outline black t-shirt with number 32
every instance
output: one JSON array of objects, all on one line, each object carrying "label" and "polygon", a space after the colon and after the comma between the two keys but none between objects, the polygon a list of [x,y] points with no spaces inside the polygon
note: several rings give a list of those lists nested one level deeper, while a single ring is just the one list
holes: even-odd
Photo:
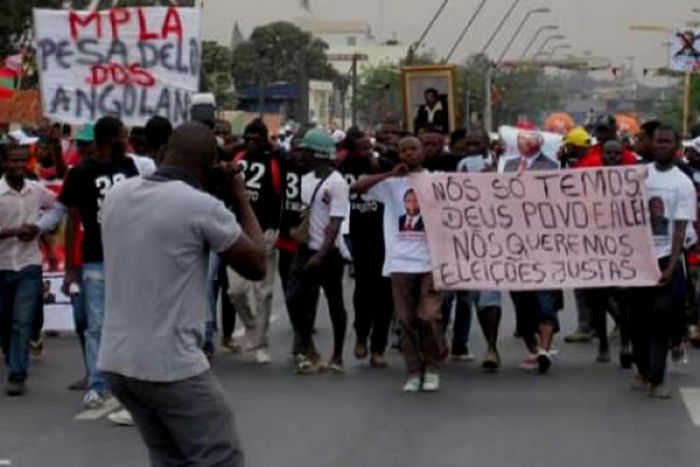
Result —
[{"label": "black t-shirt with number 32", "polygon": [[127,179],[138,175],[137,169],[132,159],[126,157],[110,162],[99,162],[95,160],[87,160],[72,168],[68,173],[58,200],[67,207],[78,209],[84,229],[83,252],[83,262],[88,263],[98,263],[103,261],[103,253],[101,233],[101,208],[106,195],[113,186]]},{"label": "black t-shirt with number 32", "polygon": [[281,193],[283,184],[279,158],[278,154],[268,151],[253,153],[247,153],[236,159],[241,170],[241,174],[244,180],[251,204],[262,230],[277,230],[279,226],[281,203]]}]

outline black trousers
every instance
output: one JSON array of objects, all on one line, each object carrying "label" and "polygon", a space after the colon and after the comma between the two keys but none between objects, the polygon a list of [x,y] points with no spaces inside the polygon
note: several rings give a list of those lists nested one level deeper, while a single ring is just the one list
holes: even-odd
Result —
[{"label": "black trousers", "polygon": [[580,300],[584,302],[583,304],[589,308],[591,320],[591,325],[598,335],[600,349],[606,349],[609,347],[607,330],[607,313],[611,314],[620,328],[622,336],[622,343],[625,344],[629,342],[628,333],[628,327],[622,316],[622,303],[624,300],[621,289],[612,287],[600,288],[583,289],[578,291]]},{"label": "black trousers", "polygon": [[387,346],[389,329],[393,313],[393,301],[391,280],[382,276],[382,261],[377,262],[375,258],[365,258],[355,255],[355,288],[353,298],[355,317],[354,326],[358,342],[366,342],[370,337],[370,351],[374,353],[384,353]]},{"label": "black trousers", "polygon": [[[664,286],[646,287],[629,290],[628,299],[633,309],[631,310],[632,338],[634,359],[639,374],[655,386],[664,382],[666,368],[666,361],[674,324],[678,319],[676,315],[684,313],[683,308],[675,307],[673,293],[678,281],[685,281],[683,269],[679,266],[674,273],[673,281]],[[659,268],[663,271],[668,263],[668,258],[661,258],[659,262]]]},{"label": "black trousers", "polygon": [[343,258],[337,249],[331,250],[323,263],[318,269],[311,271],[306,270],[306,263],[316,252],[302,245],[292,260],[286,297],[287,306],[294,329],[299,338],[299,350],[303,353],[308,355],[315,352],[312,337],[317,300],[319,289],[323,288],[327,301],[334,334],[334,357],[342,357],[342,353],[347,325],[347,315],[344,307],[342,281],[344,266]]},{"label": "black trousers", "polygon": [[292,262],[294,258],[295,254],[291,252],[282,250],[280,248],[278,259],[278,269],[281,281],[282,289],[286,297],[287,289],[288,291],[289,279]]}]

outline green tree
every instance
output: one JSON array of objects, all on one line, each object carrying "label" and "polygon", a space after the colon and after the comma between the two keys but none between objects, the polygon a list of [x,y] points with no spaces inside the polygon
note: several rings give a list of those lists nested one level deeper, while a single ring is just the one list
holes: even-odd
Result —
[{"label": "green tree", "polygon": [[338,74],[329,63],[325,53],[328,45],[291,23],[281,21],[258,27],[253,31],[249,39],[239,44],[233,52],[233,61],[231,69],[234,82],[237,87],[254,86],[261,82],[270,83],[283,81],[301,83],[309,79],[336,81]]},{"label": "green tree", "polygon": [[356,96],[356,102],[358,118],[364,127],[373,127],[379,123],[386,117],[390,115],[396,117],[401,116],[402,102],[402,88],[400,67],[396,65],[382,64],[382,65],[363,67],[359,79],[360,83],[357,87]]},{"label": "green tree", "polygon": [[202,45],[202,87],[204,91],[215,93],[218,108],[227,110],[233,108],[233,83],[231,77],[232,55],[232,51],[227,47],[220,45],[214,41],[204,41]]},{"label": "green tree", "polygon": [[[400,118],[402,113],[403,103],[401,72],[401,66],[405,65],[406,59],[399,64],[385,63],[373,66],[366,66],[361,68],[357,88],[356,102],[358,117],[363,126],[374,127],[387,117]],[[432,51],[411,56],[412,65],[426,65],[435,64],[435,55]]]}]

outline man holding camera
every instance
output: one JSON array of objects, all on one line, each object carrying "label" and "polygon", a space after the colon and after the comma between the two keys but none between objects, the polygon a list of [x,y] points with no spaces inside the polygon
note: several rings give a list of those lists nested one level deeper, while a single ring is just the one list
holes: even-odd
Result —
[{"label": "man holding camera", "polygon": [[176,129],[170,138],[162,165],[153,176],[128,180],[113,188],[104,202],[102,230],[104,240],[105,274],[107,283],[106,310],[98,367],[105,373],[114,394],[131,413],[148,448],[152,465],[210,465],[238,467],[243,465],[243,457],[235,430],[233,415],[223,390],[212,373],[202,348],[207,310],[207,291],[206,282],[209,251],[217,252],[239,274],[249,280],[259,280],[266,276],[265,239],[247,197],[243,182],[231,165],[225,166],[227,184],[235,215],[221,202],[202,189],[210,183],[217,149],[215,137],[209,129],[197,123],[186,123]]}]

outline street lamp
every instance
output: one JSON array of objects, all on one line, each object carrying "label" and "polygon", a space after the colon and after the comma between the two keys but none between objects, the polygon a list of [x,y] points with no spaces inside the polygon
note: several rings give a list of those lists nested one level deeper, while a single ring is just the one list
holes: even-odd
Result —
[{"label": "street lamp", "polygon": [[559,29],[559,26],[555,25],[547,25],[539,28],[534,35],[531,41],[527,45],[520,57],[520,60],[524,60],[530,50],[535,43],[539,38],[541,34],[545,31],[554,31]]},{"label": "street lamp", "polygon": [[569,44],[560,44],[555,46],[548,52],[539,52],[541,53],[535,55],[535,57],[542,56],[540,57],[547,58],[551,58],[560,50],[570,49],[573,47]]},{"label": "street lamp", "polygon": [[573,47],[569,44],[563,44],[553,47],[549,54],[550,58],[554,56],[558,51],[563,50],[568,50],[572,48]]},{"label": "street lamp", "polygon": [[456,50],[461,43],[467,33],[482,10],[488,0],[481,0],[481,2],[461,32],[459,36],[453,45],[448,54],[445,60],[445,63],[448,63]]},{"label": "street lamp", "polygon": [[666,26],[653,24],[634,24],[630,26],[630,30],[636,32],[650,32],[669,33],[673,33],[674,29]]},{"label": "street lamp", "polygon": [[491,45],[510,17],[521,0],[514,0],[513,4],[502,18],[492,34],[486,43],[483,47],[481,51],[481,55],[485,55],[488,49]]},{"label": "street lamp", "polygon": [[524,27],[532,15],[537,14],[545,14],[551,12],[550,8],[542,7],[544,8],[536,8],[528,11],[510,40],[509,41],[499,58],[497,62],[500,64],[506,56],[515,41],[518,37],[522,31]]},{"label": "street lamp", "polygon": [[537,54],[541,54],[549,43],[555,40],[562,40],[566,37],[563,35],[559,34],[557,35],[553,35],[546,38],[536,53],[537,56]]},{"label": "street lamp", "polygon": [[443,2],[438,8],[429,22],[419,39],[415,42],[411,44],[408,50],[408,55],[406,61],[407,65],[412,65],[414,57],[416,52],[422,45],[429,32],[431,31],[438,18],[439,18],[449,2],[449,0],[443,0]]}]

